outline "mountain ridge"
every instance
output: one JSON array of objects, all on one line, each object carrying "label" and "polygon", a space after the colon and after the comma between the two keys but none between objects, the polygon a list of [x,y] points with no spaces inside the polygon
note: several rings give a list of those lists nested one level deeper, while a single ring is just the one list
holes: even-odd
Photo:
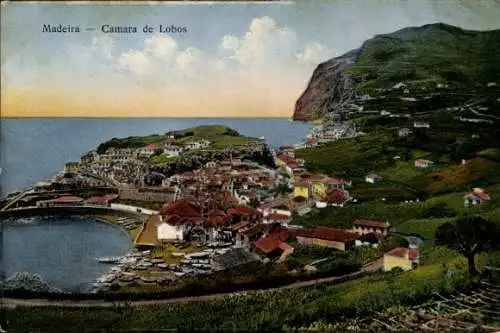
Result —
[{"label": "mountain ridge", "polygon": [[445,82],[455,82],[469,87],[479,80],[486,81],[500,78],[500,66],[496,60],[500,46],[500,30],[467,30],[444,23],[434,23],[416,27],[407,27],[388,34],[379,34],[363,42],[359,48],[351,50],[340,56],[332,58],[319,64],[314,71],[305,90],[296,101],[293,119],[297,121],[310,121],[322,118],[351,96],[359,92],[364,92],[378,88],[386,88],[401,81],[420,86]]}]

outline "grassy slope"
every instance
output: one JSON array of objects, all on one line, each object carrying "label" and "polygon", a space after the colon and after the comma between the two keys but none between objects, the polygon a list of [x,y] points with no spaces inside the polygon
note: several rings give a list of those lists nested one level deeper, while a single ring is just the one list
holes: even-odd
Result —
[{"label": "grassy slope", "polygon": [[211,141],[214,148],[224,148],[228,146],[245,144],[246,142],[257,140],[256,138],[242,136],[237,132],[226,126],[218,125],[204,125],[176,131],[172,131],[159,136],[158,134],[140,137],[134,136],[120,139],[114,138],[101,144],[97,149],[99,153],[104,153],[109,147],[124,148],[138,148],[153,143],[161,143],[169,135],[185,136],[183,137],[179,137],[178,142],[181,146],[187,142],[187,141],[205,139]]},{"label": "grassy slope", "polygon": [[365,51],[354,65],[347,72],[359,76],[363,76],[367,79],[359,88],[363,90],[379,87],[388,87],[399,81],[404,81],[409,83],[411,87],[447,82],[456,82],[460,85],[473,85],[478,82],[499,80],[500,66],[497,60],[497,49],[500,44],[500,31],[482,32],[465,31],[458,28],[443,24],[434,24],[416,28],[406,28],[390,34],[377,36],[364,44]]}]

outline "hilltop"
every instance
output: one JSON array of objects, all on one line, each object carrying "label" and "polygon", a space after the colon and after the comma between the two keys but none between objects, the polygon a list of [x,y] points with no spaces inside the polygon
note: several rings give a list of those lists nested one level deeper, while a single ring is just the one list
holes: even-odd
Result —
[{"label": "hilltop", "polygon": [[181,130],[169,131],[162,135],[157,134],[146,136],[134,136],[123,138],[114,138],[99,145],[96,151],[100,154],[104,154],[108,148],[140,148],[150,144],[159,144],[171,136],[175,138],[178,145],[183,146],[186,142],[205,139],[211,142],[213,148],[225,148],[231,146],[241,145],[251,141],[255,141],[259,139],[244,136],[229,127],[221,125],[203,125]]},{"label": "hilltop", "polygon": [[322,118],[346,101],[359,94],[370,94],[391,87],[399,82],[403,82],[411,89],[426,89],[433,88],[442,83],[455,89],[472,94],[481,92],[480,83],[500,80],[500,65],[497,51],[500,46],[500,30],[484,31],[471,31],[441,23],[405,28],[389,34],[378,35],[364,42],[361,47],[320,64],[315,70],[306,89],[296,103],[293,120],[309,121]]}]

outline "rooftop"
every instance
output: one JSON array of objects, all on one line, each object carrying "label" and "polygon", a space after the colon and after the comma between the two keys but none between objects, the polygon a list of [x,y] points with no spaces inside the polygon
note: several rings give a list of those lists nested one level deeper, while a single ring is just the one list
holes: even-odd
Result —
[{"label": "rooftop", "polygon": [[389,222],[388,221],[384,222],[371,220],[361,219],[357,219],[354,223],[355,226],[361,226],[370,227],[381,228],[385,229],[390,227],[391,226]]},{"label": "rooftop", "polygon": [[297,237],[313,238],[334,241],[343,242],[345,243],[357,239],[358,235],[355,233],[348,232],[340,229],[336,229],[323,227],[319,227],[311,229],[299,229],[295,232]]},{"label": "rooftop", "polygon": [[290,216],[283,214],[273,213],[268,215],[268,219],[273,220],[285,221],[290,219]]},{"label": "rooftop", "polygon": [[185,199],[180,199],[175,202],[167,204],[162,208],[160,209],[160,213],[163,214],[173,215],[177,215],[181,217],[201,217],[201,211],[200,206],[196,204]]},{"label": "rooftop", "polygon": [[84,199],[81,198],[76,196],[62,196],[51,200],[52,202],[65,203],[76,202],[80,202],[84,200]]},{"label": "rooftop", "polygon": [[406,254],[407,255],[409,260],[414,260],[418,258],[419,256],[419,251],[416,249],[412,249],[400,247],[393,249],[386,254],[389,255],[396,257],[402,258],[406,258]]}]

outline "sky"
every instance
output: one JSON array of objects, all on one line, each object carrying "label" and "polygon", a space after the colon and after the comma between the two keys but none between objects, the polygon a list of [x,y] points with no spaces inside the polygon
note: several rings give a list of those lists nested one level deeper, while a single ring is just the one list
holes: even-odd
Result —
[{"label": "sky", "polygon": [[[485,1],[418,1],[402,0],[354,1],[310,1],[270,3],[153,3],[129,4],[2,3],[1,12],[1,117],[292,117],[295,102],[305,88],[317,64],[359,47],[366,40],[377,34],[388,33],[407,27],[442,22],[473,30],[500,29],[500,1],[493,0]],[[79,26],[80,32],[68,33],[43,32],[43,25]],[[136,26],[137,33],[104,33],[102,25],[117,26]],[[180,28],[181,32],[159,32],[159,26]],[[154,32],[142,32],[145,25],[152,27]]]}]

